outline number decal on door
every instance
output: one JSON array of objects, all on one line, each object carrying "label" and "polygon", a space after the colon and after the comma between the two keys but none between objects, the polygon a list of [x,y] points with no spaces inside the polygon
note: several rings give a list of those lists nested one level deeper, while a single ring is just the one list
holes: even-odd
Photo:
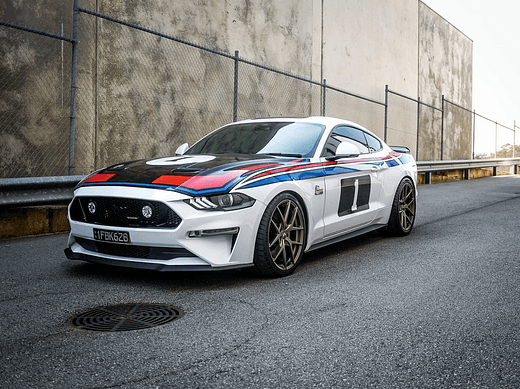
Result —
[{"label": "number decal on door", "polygon": [[338,209],[338,216],[342,217],[354,213],[369,209],[369,204],[371,185],[371,178],[369,174],[364,176],[342,179],[341,182],[341,188],[340,201]]}]

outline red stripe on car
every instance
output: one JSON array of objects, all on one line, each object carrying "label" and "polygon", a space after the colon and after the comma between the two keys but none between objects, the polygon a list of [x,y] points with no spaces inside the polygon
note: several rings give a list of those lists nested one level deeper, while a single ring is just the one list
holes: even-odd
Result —
[{"label": "red stripe on car", "polygon": [[104,182],[108,181],[111,178],[115,176],[115,174],[106,174],[98,173],[84,180],[81,184],[87,183]]}]

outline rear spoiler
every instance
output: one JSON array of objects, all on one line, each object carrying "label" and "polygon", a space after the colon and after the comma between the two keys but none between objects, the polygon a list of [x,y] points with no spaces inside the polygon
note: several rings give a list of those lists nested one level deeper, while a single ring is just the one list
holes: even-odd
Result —
[{"label": "rear spoiler", "polygon": [[411,153],[410,149],[404,146],[390,146],[391,149],[396,152],[401,153],[405,153],[409,154]]}]

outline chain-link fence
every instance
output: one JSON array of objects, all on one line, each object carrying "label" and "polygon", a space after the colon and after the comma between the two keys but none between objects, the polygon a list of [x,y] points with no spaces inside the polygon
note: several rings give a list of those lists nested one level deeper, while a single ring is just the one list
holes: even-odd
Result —
[{"label": "chain-link fence", "polygon": [[472,112],[450,101],[443,99],[443,144],[442,148],[441,159],[450,160],[468,160],[472,158],[473,152],[473,130],[467,132],[467,129],[472,129],[473,116]]},{"label": "chain-link fence", "polygon": [[9,178],[14,177],[68,175],[68,170],[70,96],[71,64],[71,43],[57,36],[6,23],[0,23],[0,30],[0,69],[0,146],[0,177]]},{"label": "chain-link fence", "polygon": [[387,135],[386,140],[389,145],[406,145],[412,152],[415,156],[417,153],[417,139],[419,132],[418,107],[419,101],[400,94],[387,89],[386,91],[387,111],[387,126],[386,131]]},{"label": "chain-link fence", "polygon": [[379,102],[332,87],[328,86],[324,87],[325,99],[323,114],[329,116],[347,120],[360,124],[382,138],[384,137],[385,107],[384,103]]},{"label": "chain-link fence", "polygon": [[232,121],[234,63],[232,59],[177,42],[167,37],[145,31],[93,14],[82,12],[80,16],[80,36],[82,44],[79,50],[79,68],[84,70],[78,77],[78,131],[76,137],[76,172],[84,174],[97,168],[126,160],[172,155],[182,142],[193,143],[213,128]]},{"label": "chain-link fence", "polygon": [[[354,121],[374,132],[390,144],[408,146],[418,160],[464,159],[482,155],[478,144],[495,145],[491,158],[498,154],[502,144],[510,144],[512,150],[504,153],[511,157],[515,146],[516,122],[513,130],[493,122],[488,130],[480,122],[490,123],[479,115],[444,99],[440,108],[386,89],[385,103],[339,89],[325,82],[318,82],[249,61],[236,54],[224,53],[81,8],[76,8],[78,40],[0,22],[0,52],[4,60],[0,62],[0,149],[0,177],[29,177],[78,174],[86,174],[96,169],[123,161],[172,155],[180,144],[187,142],[191,144],[216,127],[235,120],[263,117],[303,117],[315,115],[325,115]],[[72,46],[77,47],[77,72],[73,71]],[[76,95],[76,104],[71,103],[71,89]]]}]

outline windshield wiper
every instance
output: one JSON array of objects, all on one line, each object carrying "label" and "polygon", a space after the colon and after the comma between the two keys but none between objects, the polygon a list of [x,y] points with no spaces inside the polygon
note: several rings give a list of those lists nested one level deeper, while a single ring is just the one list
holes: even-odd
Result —
[{"label": "windshield wiper", "polygon": [[259,155],[263,155],[278,156],[291,157],[302,158],[302,154],[290,153],[262,153]]}]

